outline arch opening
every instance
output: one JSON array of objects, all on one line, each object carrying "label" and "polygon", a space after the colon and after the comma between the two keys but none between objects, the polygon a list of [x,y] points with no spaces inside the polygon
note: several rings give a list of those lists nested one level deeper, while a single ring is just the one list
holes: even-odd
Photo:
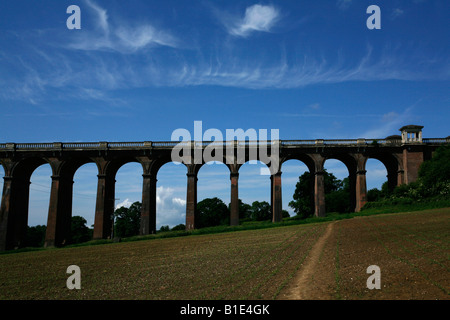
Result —
[{"label": "arch opening", "polygon": [[356,194],[355,190],[356,184],[356,164],[353,168],[352,164],[347,163],[340,159],[333,158],[329,158],[325,160],[323,167],[325,171],[324,181],[325,197],[325,208],[327,214],[336,213],[343,213],[352,212],[355,210],[356,202]]},{"label": "arch opening", "polygon": [[[22,201],[28,201],[22,205],[27,207],[25,211],[19,215],[23,215],[23,219],[26,219],[26,232],[19,246],[22,247],[44,247],[49,209],[50,196],[52,181],[52,171],[51,166],[47,163],[40,165],[32,170],[29,179],[28,198],[26,194],[21,195],[22,197]],[[21,192],[27,193],[25,185]]]},{"label": "arch opening", "polygon": [[231,203],[230,178],[230,170],[223,162],[212,161],[206,163],[200,167],[197,176],[198,180],[197,185],[197,195],[196,226],[198,228],[221,225],[230,225],[230,207]]},{"label": "arch opening", "polygon": [[143,169],[141,164],[135,160],[118,164],[112,164],[111,171],[113,167],[117,168],[114,177],[114,190],[110,194],[112,199],[105,199],[114,205],[114,215],[112,216],[111,233],[110,238],[134,236],[139,234],[140,227],[142,199],[142,179]]},{"label": "arch opening", "polygon": [[161,231],[174,230],[185,230],[186,202],[186,166],[180,163],[168,162],[160,167],[157,173],[156,207],[156,228]]},{"label": "arch opening", "polygon": [[398,185],[403,183],[402,173],[402,169],[398,159],[394,155],[390,154],[382,154],[378,155],[370,155],[367,162],[374,163],[379,163],[377,162],[372,162],[378,160],[383,165],[378,165],[378,170],[380,170],[383,166],[386,171],[387,185],[385,186],[388,190],[390,192]]},{"label": "arch opening", "polygon": [[3,197],[3,191],[4,183],[5,171],[3,166],[0,161],[0,199],[4,198]]},{"label": "arch opening", "polygon": [[264,220],[272,220],[271,181],[271,177],[269,167],[264,163],[258,160],[249,160],[242,165],[239,169],[239,191],[240,207],[239,214],[240,218],[243,222],[251,220],[263,221]]},{"label": "arch opening", "polygon": [[[310,170],[306,164],[300,160],[295,159],[291,159],[282,163],[281,169],[282,173],[282,188],[283,210],[287,211],[290,217],[298,216],[299,217],[304,217],[311,216],[314,212],[314,181],[312,178]],[[286,217],[286,213],[284,213],[284,217]]]},{"label": "arch opening", "polygon": [[367,201],[370,202],[378,201],[383,197],[387,195],[390,191],[388,179],[388,172],[386,167],[384,163],[378,159],[372,158],[368,158],[366,164],[366,170],[367,192]]},{"label": "arch opening", "polygon": [[89,163],[86,163],[77,168],[73,176],[72,207],[72,228],[73,235],[71,235],[77,239],[71,239],[75,242],[84,242],[92,239],[95,217],[97,182],[98,169],[96,164],[92,162]]}]

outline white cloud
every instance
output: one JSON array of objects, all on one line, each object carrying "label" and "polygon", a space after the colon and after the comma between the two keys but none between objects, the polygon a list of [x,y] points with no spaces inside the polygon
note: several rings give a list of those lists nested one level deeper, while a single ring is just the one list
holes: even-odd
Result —
[{"label": "white cloud", "polygon": [[157,228],[163,225],[168,225],[171,227],[185,222],[186,200],[181,198],[176,192],[175,188],[160,186],[157,189]]},{"label": "white cloud", "polygon": [[[186,200],[182,198],[177,189],[170,187],[159,186],[157,189],[157,208],[156,208],[157,226],[158,230],[162,225],[168,225],[171,227],[185,222]],[[123,207],[129,208],[134,201],[131,201],[128,197],[124,200],[116,205],[116,209]]]},{"label": "white cloud", "polygon": [[132,203],[128,198],[123,201],[117,204],[115,209],[118,209],[122,207],[128,208],[132,205],[133,201]]},{"label": "white cloud", "polygon": [[173,198],[172,201],[172,203],[176,205],[177,206],[185,206],[186,204],[186,200],[178,198]]},{"label": "white cloud", "polygon": [[252,32],[256,31],[269,32],[274,25],[277,21],[279,17],[279,12],[275,7],[271,6],[267,6],[256,4],[251,6],[246,9],[245,16],[241,19],[237,19],[231,23],[228,27],[229,33],[236,36],[245,37],[249,36]]}]

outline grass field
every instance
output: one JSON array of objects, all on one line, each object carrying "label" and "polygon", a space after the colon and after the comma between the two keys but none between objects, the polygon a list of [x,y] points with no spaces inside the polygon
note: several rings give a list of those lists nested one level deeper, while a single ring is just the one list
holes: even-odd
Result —
[{"label": "grass field", "polygon": [[[102,245],[34,251],[0,255],[0,299],[153,299],[175,300],[194,299],[267,299],[287,299],[286,292],[292,289],[305,266],[315,259],[313,271],[302,284],[303,299],[449,299],[450,288],[449,265],[450,208],[443,208],[416,212],[355,217],[347,220],[214,234],[115,243]],[[70,265],[78,265],[81,271],[81,290],[69,290],[66,286],[66,281],[70,275],[65,272]],[[366,281],[370,275],[365,271],[369,265],[378,265],[381,271],[381,289],[367,290]]]}]

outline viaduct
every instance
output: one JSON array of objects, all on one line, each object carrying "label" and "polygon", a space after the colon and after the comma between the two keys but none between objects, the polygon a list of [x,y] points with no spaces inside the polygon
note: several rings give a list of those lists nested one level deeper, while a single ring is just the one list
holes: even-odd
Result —
[{"label": "viaduct", "polygon": [[[5,172],[0,211],[0,251],[19,248],[23,242],[27,229],[30,179],[34,170],[42,164],[49,163],[52,170],[52,181],[45,242],[45,246],[62,246],[69,233],[72,213],[73,178],[77,169],[87,163],[96,163],[98,170],[98,179],[93,238],[98,239],[108,238],[110,234],[114,209],[115,187],[115,175],[121,166],[130,162],[139,162],[143,169],[142,204],[140,234],[144,235],[156,232],[156,190],[158,169],[167,163],[173,161],[171,155],[173,149],[179,142],[148,142],[139,142],[40,143],[10,143],[0,144],[0,162]],[[386,168],[389,188],[415,181],[422,162],[432,157],[433,153],[439,146],[450,143],[450,137],[430,139],[422,138],[422,126],[410,125],[400,128],[401,135],[390,136],[384,139],[304,140],[285,140],[267,141],[263,146],[269,153],[275,143],[278,148],[279,161],[275,169],[271,167],[271,203],[274,223],[282,219],[281,184],[283,162],[292,159],[301,160],[314,176],[312,201],[314,202],[315,216],[325,216],[324,171],[324,162],[328,159],[338,159],[345,164],[349,172],[349,180],[351,188],[351,204],[355,211],[359,211],[366,202],[366,161],[370,158],[379,159]],[[194,229],[197,198],[197,174],[204,163],[191,162],[187,165],[186,229]],[[231,199],[230,206],[230,225],[239,225],[238,198],[239,169],[242,165],[233,157],[223,161],[230,170]],[[232,148],[245,150],[245,161],[254,160],[265,161],[254,150],[261,147],[262,142],[240,141],[232,141]],[[213,142],[203,142],[189,143],[193,149],[204,149]],[[229,146],[230,142],[222,142]]]}]

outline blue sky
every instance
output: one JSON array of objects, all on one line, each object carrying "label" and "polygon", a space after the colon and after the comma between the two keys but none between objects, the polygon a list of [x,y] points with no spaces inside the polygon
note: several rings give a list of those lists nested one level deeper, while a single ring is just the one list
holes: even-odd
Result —
[{"label": "blue sky", "polygon": [[[116,1],[86,0],[57,1],[5,0],[0,2],[0,142],[138,141],[168,141],[175,129],[182,128],[194,132],[194,121],[202,121],[203,129],[216,128],[225,133],[226,129],[278,129],[281,139],[381,138],[398,133],[400,127],[407,124],[424,125],[424,137],[445,137],[449,135],[448,124],[450,113],[450,30],[449,26],[450,4],[447,0],[413,0],[367,1],[345,0],[311,1]],[[158,213],[158,225],[183,223],[186,177],[182,167],[167,164],[158,178]],[[84,215],[90,224],[95,208],[96,168],[86,164],[75,175],[74,214]],[[32,176],[29,225],[45,224],[50,182],[49,166],[41,166]],[[199,171],[199,198],[217,196],[229,203],[229,177],[225,167],[215,165]],[[247,164],[239,179],[241,198],[246,202],[267,200],[269,182],[267,176],[258,176],[259,166]],[[140,200],[141,170],[130,163],[119,170],[117,181],[117,203]],[[288,163],[283,170],[283,204],[286,209],[296,180],[306,169],[302,163]],[[380,187],[386,176],[385,168],[375,160],[369,162],[368,187]],[[381,12],[381,30],[369,30],[366,26],[367,6],[377,4]],[[81,12],[81,29],[69,30],[65,23],[70,16],[65,10],[71,5],[79,5]],[[341,179],[348,174],[343,164],[329,160],[325,166]]]}]

